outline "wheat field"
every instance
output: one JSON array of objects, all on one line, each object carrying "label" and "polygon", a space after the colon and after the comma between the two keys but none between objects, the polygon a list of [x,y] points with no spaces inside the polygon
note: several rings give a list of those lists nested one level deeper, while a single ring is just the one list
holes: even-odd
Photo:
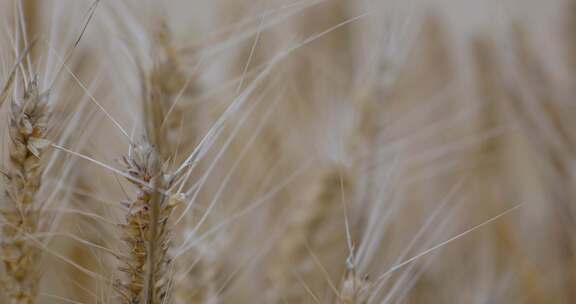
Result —
[{"label": "wheat field", "polygon": [[127,304],[310,303],[356,304],[391,303],[576,303],[576,211],[576,128],[570,121],[576,117],[576,1],[570,0],[95,0],[0,0],[0,304],[112,303]]}]

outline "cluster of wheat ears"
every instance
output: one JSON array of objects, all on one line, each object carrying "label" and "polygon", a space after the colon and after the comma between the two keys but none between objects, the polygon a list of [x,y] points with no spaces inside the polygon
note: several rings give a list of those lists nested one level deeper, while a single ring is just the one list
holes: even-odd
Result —
[{"label": "cluster of wheat ears", "polygon": [[111,303],[136,304],[296,303],[576,303],[576,131],[576,103],[576,3],[572,0],[262,0],[0,0],[0,304]]}]

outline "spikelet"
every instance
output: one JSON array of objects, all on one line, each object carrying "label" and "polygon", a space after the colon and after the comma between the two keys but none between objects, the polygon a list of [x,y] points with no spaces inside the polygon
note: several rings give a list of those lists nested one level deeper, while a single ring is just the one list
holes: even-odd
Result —
[{"label": "spikelet", "polygon": [[26,304],[35,303],[41,272],[40,268],[41,252],[33,238],[35,233],[39,232],[42,218],[40,212],[43,201],[38,195],[42,181],[42,158],[50,142],[46,137],[49,112],[47,101],[47,94],[39,92],[36,81],[30,81],[21,99],[13,98],[10,102],[11,111],[9,121],[10,145],[10,154],[9,167],[5,173],[4,194],[0,211],[2,216],[2,237],[1,246],[2,258],[6,274],[3,284],[12,304]]}]

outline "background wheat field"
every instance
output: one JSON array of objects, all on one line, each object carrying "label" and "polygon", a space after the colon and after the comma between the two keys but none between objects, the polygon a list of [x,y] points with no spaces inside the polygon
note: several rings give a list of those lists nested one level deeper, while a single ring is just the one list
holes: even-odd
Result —
[{"label": "background wheat field", "polygon": [[113,304],[327,303],[340,304],[404,303],[576,303],[576,1],[567,0],[0,0],[0,304],[92,303]]}]

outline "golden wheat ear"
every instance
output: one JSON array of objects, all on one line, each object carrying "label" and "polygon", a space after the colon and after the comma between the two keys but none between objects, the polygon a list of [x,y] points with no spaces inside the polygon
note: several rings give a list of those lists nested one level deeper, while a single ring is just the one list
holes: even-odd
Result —
[{"label": "golden wheat ear", "polygon": [[122,299],[122,303],[130,304],[135,303],[148,303],[153,304],[170,303],[171,297],[169,292],[172,281],[170,271],[172,261],[168,253],[170,246],[170,237],[168,221],[173,209],[177,204],[178,198],[168,196],[160,192],[171,184],[171,179],[161,171],[156,150],[145,140],[133,145],[131,153],[122,160],[126,173],[153,186],[152,188],[137,182],[131,181],[135,188],[136,194],[134,198],[127,202],[122,203],[125,219],[120,226],[122,230],[124,246],[123,254],[120,258],[120,266],[119,270],[125,274],[124,278],[117,280],[115,286]]},{"label": "golden wheat ear", "polygon": [[47,138],[47,124],[49,116],[49,111],[47,101],[47,94],[40,93],[35,80],[27,84],[26,89],[21,98],[11,98],[10,103],[9,131],[10,135],[9,158],[9,166],[6,170],[4,178],[4,203],[0,212],[2,216],[2,239],[1,248],[5,274],[3,285],[10,300],[14,304],[35,303],[41,274],[40,265],[42,253],[35,239],[35,234],[39,232],[43,218],[40,213],[44,201],[39,195],[43,172],[42,159],[50,142]]}]

